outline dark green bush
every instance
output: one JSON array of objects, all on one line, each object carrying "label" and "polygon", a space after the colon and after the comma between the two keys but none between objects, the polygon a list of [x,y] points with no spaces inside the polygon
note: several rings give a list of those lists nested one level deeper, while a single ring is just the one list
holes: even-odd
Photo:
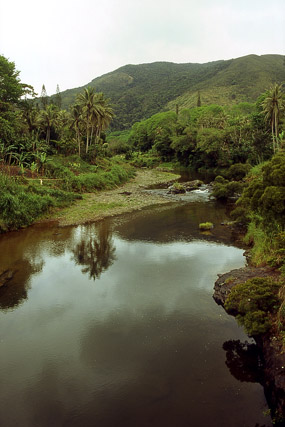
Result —
[{"label": "dark green bush", "polygon": [[229,181],[222,176],[221,175],[217,175],[219,176],[216,176],[214,181],[216,185],[217,184],[227,184]]},{"label": "dark green bush", "polygon": [[228,179],[238,181],[243,179],[248,173],[251,168],[252,167],[248,164],[237,163],[232,165],[231,165],[227,172],[226,171],[226,176]]},{"label": "dark green bush", "polygon": [[226,200],[231,197],[238,197],[242,191],[244,184],[240,182],[232,181],[229,182],[223,178],[219,176],[215,179],[214,183],[213,196],[218,200]]},{"label": "dark green bush", "polygon": [[258,335],[264,333],[270,329],[270,313],[276,312],[280,304],[280,302],[277,294],[280,284],[274,281],[270,278],[252,278],[243,283],[236,285],[231,291],[225,302],[225,307],[228,312],[237,315],[238,322],[245,327],[247,333],[252,336]]},{"label": "dark green bush", "polygon": [[2,191],[0,195],[0,204],[1,218],[5,224],[9,229],[15,229],[29,225],[41,214],[47,211],[49,207],[54,206],[54,200],[49,195],[41,196],[29,193],[19,188],[19,190],[14,194]]},{"label": "dark green bush", "polygon": [[19,184],[12,178],[0,174],[0,218],[5,228],[10,229],[15,229],[32,224],[38,217],[48,211],[50,207],[57,206],[64,206],[68,205],[77,198],[81,198],[81,196],[71,193],[65,192],[59,189],[54,189],[34,184],[26,186]]},{"label": "dark green bush", "polygon": [[248,214],[246,208],[241,206],[237,206],[230,214],[231,218],[238,223],[244,225],[248,224],[249,220]]}]

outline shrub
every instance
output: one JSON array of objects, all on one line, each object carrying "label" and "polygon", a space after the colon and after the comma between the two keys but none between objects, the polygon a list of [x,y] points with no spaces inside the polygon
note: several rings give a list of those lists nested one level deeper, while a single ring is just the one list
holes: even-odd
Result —
[{"label": "shrub", "polygon": [[237,315],[237,319],[240,324],[244,326],[247,333],[252,336],[262,334],[269,330],[271,326],[270,319],[270,313],[276,312],[280,304],[280,303],[277,293],[280,286],[280,283],[274,281],[270,278],[252,278],[243,283],[236,285],[231,291],[225,302],[225,307],[228,312]]},{"label": "shrub", "polygon": [[226,171],[226,175],[228,179],[238,181],[243,179],[248,173],[251,168],[252,167],[248,164],[237,163],[232,165],[231,165],[227,172]]},{"label": "shrub", "polygon": [[199,225],[199,229],[203,231],[211,230],[214,226],[213,227],[213,223],[209,222],[204,222],[206,223],[200,223]]},{"label": "shrub", "polygon": [[232,181],[229,182],[219,175],[215,180],[214,183],[213,196],[218,200],[226,200],[229,198],[234,197],[238,197],[242,191],[244,187],[244,184],[240,182]]},{"label": "shrub", "polygon": [[231,218],[238,223],[242,225],[245,225],[249,223],[249,219],[248,214],[246,208],[241,206],[237,206],[230,214]]},{"label": "shrub", "polygon": [[26,186],[18,184],[14,179],[4,176],[0,174],[0,219],[5,228],[10,229],[15,229],[32,224],[39,216],[48,211],[50,207],[57,206],[63,206],[68,205],[77,198],[82,197],[72,193],[65,192],[59,189],[54,189],[33,184]]},{"label": "shrub", "polygon": [[29,225],[41,214],[47,211],[50,206],[54,206],[54,201],[49,195],[41,196],[34,194],[29,193],[24,191],[23,189],[19,188],[18,191],[13,194],[6,192],[2,192],[0,198],[0,202],[1,218],[9,229],[15,229]]}]

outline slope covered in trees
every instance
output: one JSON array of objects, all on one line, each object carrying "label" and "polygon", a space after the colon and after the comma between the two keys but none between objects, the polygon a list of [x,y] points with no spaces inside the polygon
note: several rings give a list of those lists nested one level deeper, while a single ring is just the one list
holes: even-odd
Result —
[{"label": "slope covered in trees", "polygon": [[[177,105],[181,108],[189,108],[197,105],[198,97],[200,93],[201,105],[208,105],[214,103],[222,105],[230,105],[242,102],[252,102],[273,83],[280,83],[285,80],[285,66],[284,57],[280,55],[251,55],[243,57],[224,61],[218,61],[202,64],[193,63],[179,64],[164,62],[157,62],[149,64],[133,65],[127,65],[93,80],[85,86],[95,87],[97,91],[102,91],[111,100],[116,116],[112,123],[112,129],[119,130],[130,128],[134,122],[145,119],[158,112],[169,110],[175,110]],[[62,92],[62,105],[66,108],[73,103],[77,95],[84,88],[76,88]]]}]

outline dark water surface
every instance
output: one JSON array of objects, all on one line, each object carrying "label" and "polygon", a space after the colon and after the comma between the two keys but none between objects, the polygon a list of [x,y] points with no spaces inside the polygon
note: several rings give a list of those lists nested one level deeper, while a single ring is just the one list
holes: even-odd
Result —
[{"label": "dark water surface", "polygon": [[[257,363],[256,355],[248,337],[212,298],[214,282],[218,274],[244,265],[243,250],[233,246],[231,231],[218,224],[226,218],[224,208],[198,199],[192,203],[143,211],[94,225],[62,228],[38,226],[0,237],[0,271],[8,268],[15,272],[9,285],[0,290],[0,426],[50,426],[147,426],[240,427],[271,426],[271,421],[262,414],[268,409],[255,367]],[[216,225],[212,234],[201,234],[198,229],[199,222],[210,220]]]}]

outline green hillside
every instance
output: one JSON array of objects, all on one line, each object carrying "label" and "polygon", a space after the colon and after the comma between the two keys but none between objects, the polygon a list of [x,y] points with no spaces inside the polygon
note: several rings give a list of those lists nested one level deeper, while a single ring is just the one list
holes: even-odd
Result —
[{"label": "green hillside", "polygon": [[[202,105],[216,103],[223,105],[227,105],[245,101],[253,101],[274,82],[280,83],[285,81],[285,66],[284,57],[280,55],[250,55],[244,57],[223,61],[224,60],[201,64],[190,63],[186,64],[178,64],[166,62],[157,62],[149,64],[133,65],[127,65],[93,80],[84,87],[90,86],[101,92],[110,98],[116,113],[116,117],[113,121],[112,129],[129,129],[134,122],[147,118],[157,112],[176,108],[177,103],[180,109],[197,105],[198,91],[200,92]],[[62,91],[63,108],[68,108],[75,100],[77,94],[82,91],[83,87]]]}]

